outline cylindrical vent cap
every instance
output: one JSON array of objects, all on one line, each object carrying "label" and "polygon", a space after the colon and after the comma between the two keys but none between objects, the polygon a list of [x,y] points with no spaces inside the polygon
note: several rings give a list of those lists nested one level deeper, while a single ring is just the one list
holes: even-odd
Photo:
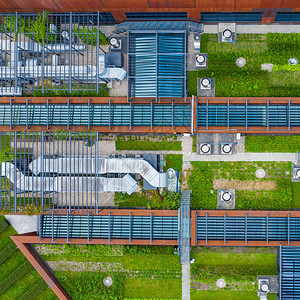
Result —
[{"label": "cylindrical vent cap", "polygon": [[211,148],[209,144],[202,144],[200,148],[202,153],[209,153]]},{"label": "cylindrical vent cap", "polygon": [[118,47],[119,46],[117,38],[113,37],[111,37],[109,41],[110,45],[114,47]]},{"label": "cylindrical vent cap", "polygon": [[230,201],[231,199],[231,194],[228,192],[224,192],[222,195],[222,200],[226,201]]},{"label": "cylindrical vent cap", "polygon": [[226,38],[230,38],[232,36],[232,32],[228,29],[227,29],[223,31],[223,36]]},{"label": "cylindrical vent cap", "polygon": [[299,168],[296,172],[296,175],[299,179],[300,177],[300,170]]},{"label": "cylindrical vent cap", "polygon": [[265,293],[268,292],[269,288],[268,284],[265,283],[261,284],[261,288],[260,286],[261,291]]},{"label": "cylindrical vent cap", "polygon": [[204,63],[205,59],[205,56],[201,54],[197,55],[196,59],[198,63]]},{"label": "cylindrical vent cap", "polygon": [[201,84],[205,87],[209,87],[210,86],[210,82],[211,82],[209,78],[204,78],[201,80]]},{"label": "cylindrical vent cap", "polygon": [[230,153],[232,149],[232,146],[228,144],[226,144],[222,146],[222,149],[224,153]]}]

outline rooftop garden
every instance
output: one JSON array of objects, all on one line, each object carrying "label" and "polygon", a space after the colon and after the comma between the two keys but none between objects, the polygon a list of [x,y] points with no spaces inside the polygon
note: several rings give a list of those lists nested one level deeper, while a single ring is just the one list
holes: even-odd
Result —
[{"label": "rooftop garden", "polygon": [[[292,191],[291,173],[292,169],[291,163],[287,162],[192,162],[192,169],[188,180],[192,193],[191,206],[196,209],[217,209],[217,190],[221,189],[235,189],[236,194],[235,205],[235,209],[256,209],[282,210],[294,208],[293,196],[298,197]],[[255,173],[256,169],[265,169],[266,175],[263,179],[256,178]]]},{"label": "rooftop garden", "polygon": [[[53,270],[55,275],[66,290],[73,299],[132,299],[136,298],[141,299],[181,299],[181,266],[177,255],[174,255],[174,247],[144,246],[127,246],[95,245],[45,245],[36,245],[36,249]],[[105,287],[102,282],[106,276],[110,276],[114,284],[110,287]]]},{"label": "rooftop garden", "polygon": [[[257,292],[257,275],[278,275],[276,256],[276,248],[230,247],[219,247],[215,248],[203,247],[193,247],[190,258],[195,259],[195,263],[191,265],[191,300],[201,299],[210,300],[223,300],[221,299],[232,300],[238,299],[253,300],[258,299]],[[226,285],[221,291],[216,285],[216,281],[221,278],[225,279]],[[268,294],[268,299],[276,299],[276,294]]]},{"label": "rooftop garden", "polygon": [[[257,34],[237,34],[237,43],[218,43],[217,38],[217,34],[201,34],[201,53],[208,53],[208,67],[206,70],[192,71],[188,71],[188,89],[189,95],[197,95],[197,78],[209,77],[210,78],[215,78],[215,97],[296,97],[300,95],[300,70],[299,65],[289,65],[288,60],[293,57],[299,57],[300,49],[300,33],[283,34],[275,33],[269,33],[265,35]],[[240,69],[237,65],[235,60],[243,56],[246,60],[246,65]],[[269,72],[261,69],[261,65],[266,63],[273,64],[273,70]]]}]

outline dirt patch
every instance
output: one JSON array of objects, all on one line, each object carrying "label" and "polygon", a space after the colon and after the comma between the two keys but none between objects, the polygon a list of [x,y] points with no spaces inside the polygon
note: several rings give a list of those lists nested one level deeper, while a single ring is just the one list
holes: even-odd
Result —
[{"label": "dirt patch", "polygon": [[181,180],[182,178],[181,185],[181,189],[186,190],[184,189],[189,189],[188,183],[188,179],[191,175],[191,170],[192,172],[193,167],[190,162],[184,162],[182,167],[182,171]]},{"label": "dirt patch", "polygon": [[248,181],[230,180],[220,179],[215,179],[213,182],[213,188],[217,190],[222,189],[227,189],[246,190],[250,191],[257,190],[272,190],[276,188],[276,182],[272,181]]}]

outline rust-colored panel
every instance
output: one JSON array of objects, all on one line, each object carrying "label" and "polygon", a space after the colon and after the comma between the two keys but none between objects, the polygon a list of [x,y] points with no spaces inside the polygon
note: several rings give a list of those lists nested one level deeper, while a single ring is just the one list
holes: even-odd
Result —
[{"label": "rust-colored panel", "polygon": [[237,10],[239,8],[280,8],[282,3],[282,0],[236,0],[236,6]]},{"label": "rust-colored panel", "polygon": [[196,0],[149,0],[149,1],[151,8],[196,8],[195,1]]},{"label": "rust-colored panel", "polygon": [[141,8],[145,9],[145,11],[150,8],[147,0],[104,0],[100,1],[103,3],[105,9],[113,8],[118,9],[127,9],[129,8],[134,10],[135,9]]},{"label": "rust-colored panel", "polygon": [[213,9],[223,8],[228,9],[234,9],[235,5],[235,0],[196,0],[196,2],[197,8],[206,9],[204,8]]},{"label": "rust-colored panel", "polygon": [[18,5],[12,0],[13,1],[9,0],[0,0],[0,6],[1,10],[10,10],[17,9],[18,7]]},{"label": "rust-colored panel", "polygon": [[52,10],[54,5],[52,1],[48,1],[30,0],[14,0],[15,5],[18,6],[19,9],[24,10],[30,10],[28,9],[35,10]]},{"label": "rust-colored panel", "polygon": [[282,8],[291,8],[295,10],[297,7],[297,10],[300,10],[300,1],[298,0],[284,0],[283,3]]}]

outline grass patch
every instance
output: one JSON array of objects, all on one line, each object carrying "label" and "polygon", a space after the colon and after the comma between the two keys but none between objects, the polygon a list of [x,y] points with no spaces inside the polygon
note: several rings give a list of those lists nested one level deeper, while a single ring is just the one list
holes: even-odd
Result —
[{"label": "grass patch", "polygon": [[114,202],[119,208],[141,207],[145,208],[146,206],[147,208],[149,204],[146,195],[142,193],[132,193],[131,195],[119,193],[115,193]]},{"label": "grass patch", "polygon": [[[256,248],[250,248],[246,251],[236,252],[232,251],[231,253],[229,248],[218,248],[218,252],[216,249],[207,247],[205,250],[195,247],[192,249],[191,258],[195,258],[195,263],[191,265],[191,272],[194,284],[195,282],[205,285],[210,290],[204,291],[196,291],[193,287],[191,290],[191,299],[222,299],[218,297],[224,297],[224,299],[248,299],[243,297],[244,294],[249,295],[249,299],[254,299],[254,295],[256,295],[257,285],[257,275],[277,275],[278,271],[276,255],[273,251],[262,251],[258,253]],[[224,278],[226,282],[226,286],[222,291],[218,290],[215,283],[220,278]],[[259,249],[264,250],[264,248]]]},{"label": "grass patch", "polygon": [[116,150],[150,150],[154,151],[159,150],[180,151],[182,150],[181,142],[177,141],[136,141],[132,140],[126,141],[117,140],[115,143],[116,146]]},{"label": "grass patch", "polygon": [[170,168],[174,168],[172,169],[177,170],[182,171],[183,157],[183,155],[181,154],[167,154],[166,157],[166,165],[164,168],[165,172],[166,171]]},{"label": "grass patch", "polygon": [[[240,299],[247,300],[256,300],[258,299],[257,292],[249,292],[229,291],[196,291],[192,290],[191,293],[191,300],[225,300],[223,299],[230,300],[242,300]],[[272,300],[276,300],[276,294],[268,294],[268,299]]]},{"label": "grass patch", "polygon": [[[213,188],[213,179],[237,180],[241,181],[252,180],[264,181],[268,180],[276,182],[276,189],[270,190],[256,190],[252,191],[236,190],[236,209],[265,209],[282,210],[292,208],[292,199],[291,176],[284,173],[291,170],[291,162],[204,162],[192,162],[193,169],[189,178],[189,185],[193,191],[191,201],[192,207],[197,209],[201,208],[206,209],[217,209],[217,195]],[[266,170],[267,176],[262,179],[255,178],[255,169],[262,168]]]},{"label": "grass patch", "polygon": [[[242,38],[236,43],[218,43],[216,35],[206,34],[201,34],[201,53],[208,53],[209,61],[207,70],[191,71],[188,72],[188,91],[190,96],[197,94],[197,78],[209,77],[210,78],[215,78],[215,97],[297,97],[300,93],[300,87],[296,72],[292,72],[289,68],[281,68],[281,66],[287,65],[287,62],[290,57],[296,57],[299,50],[298,40],[295,44],[295,37],[299,38],[300,34],[282,34],[278,36],[269,32],[263,40]],[[263,63],[271,63],[276,66],[278,65],[278,71],[269,72],[260,70]],[[246,66],[240,69],[235,62],[238,57],[244,57],[246,60]],[[276,38],[276,43],[273,42]]]},{"label": "grass patch", "polygon": [[300,207],[300,182],[292,182],[292,193],[293,197],[292,204],[292,208],[297,209],[299,209]]},{"label": "grass patch", "polygon": [[126,279],[124,287],[124,297],[133,298],[137,298],[141,299],[145,298],[147,299],[151,298],[158,299],[181,299],[181,278],[176,279]]},{"label": "grass patch", "polygon": [[282,136],[249,136],[249,135],[245,137],[245,151],[248,152],[289,152],[291,153],[300,152],[300,135]]}]

